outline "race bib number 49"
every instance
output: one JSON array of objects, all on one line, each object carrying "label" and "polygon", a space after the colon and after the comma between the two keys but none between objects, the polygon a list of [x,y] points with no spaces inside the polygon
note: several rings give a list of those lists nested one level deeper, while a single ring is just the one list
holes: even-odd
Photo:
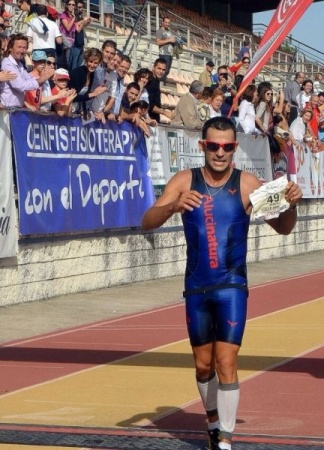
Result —
[{"label": "race bib number 49", "polygon": [[278,217],[280,214],[288,209],[290,205],[285,198],[285,193],[288,182],[286,174],[285,175],[273,181],[264,184],[250,195],[250,200],[253,206],[253,212],[254,218],[268,220]]}]

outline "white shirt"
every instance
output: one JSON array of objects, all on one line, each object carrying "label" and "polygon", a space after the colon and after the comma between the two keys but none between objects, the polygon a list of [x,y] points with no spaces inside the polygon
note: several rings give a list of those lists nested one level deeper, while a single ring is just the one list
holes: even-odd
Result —
[{"label": "white shirt", "polygon": [[255,114],[255,109],[252,103],[244,99],[241,103],[239,107],[239,114],[238,118],[239,126],[239,131],[243,131],[244,133],[248,134],[252,133],[256,131],[255,120],[256,112]]},{"label": "white shirt", "polygon": [[310,98],[312,94],[307,94],[303,91],[302,91],[297,95],[296,99],[296,103],[297,102],[300,113],[305,107],[307,102],[308,103],[310,100]]},{"label": "white shirt", "polygon": [[96,87],[101,86],[106,86],[107,90],[101,94],[100,94],[93,99],[91,106],[91,110],[94,112],[99,112],[103,111],[109,97],[116,99],[117,95],[117,75],[115,71],[107,72],[109,71],[104,70],[104,72],[101,67],[96,69],[94,76],[94,81],[92,87],[92,93]]},{"label": "white shirt", "polygon": [[[46,80],[42,85],[41,87],[42,91],[42,98],[49,97],[53,95],[52,93],[50,84],[48,80]],[[50,111],[52,106],[51,102],[49,102],[42,104],[40,107],[41,110]]]},{"label": "white shirt", "polygon": [[302,142],[304,138],[306,131],[306,126],[302,119],[302,117],[297,117],[291,124],[290,126],[290,130],[292,133],[295,139],[296,140]]},{"label": "white shirt", "polygon": [[221,116],[221,111],[219,110],[218,112],[214,110],[212,106],[210,105],[208,105],[210,110],[210,118],[219,117]]},{"label": "white shirt", "polygon": [[[37,17],[31,20],[28,24],[27,36],[32,39],[32,46],[34,50],[39,50],[46,49],[50,48],[55,50],[56,46],[56,37],[60,37],[62,35],[57,24],[51,20],[44,16],[39,17],[41,18]],[[46,25],[49,31],[46,34],[36,31],[41,29],[41,28],[33,26],[33,21],[39,21],[40,18]]]}]

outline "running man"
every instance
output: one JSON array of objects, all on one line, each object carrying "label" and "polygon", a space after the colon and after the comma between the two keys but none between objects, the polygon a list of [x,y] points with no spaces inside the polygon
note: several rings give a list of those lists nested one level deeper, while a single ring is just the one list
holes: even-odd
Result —
[{"label": "running man", "polygon": [[[230,119],[223,117],[216,117],[207,121],[204,126],[199,147],[205,154],[205,167],[179,171],[168,183],[163,194],[144,215],[142,222],[143,230],[149,230],[159,227],[175,213],[181,213],[187,245],[187,264],[185,276],[185,290],[187,327],[195,363],[197,386],[208,418],[209,449],[231,449],[232,434],[234,430],[239,399],[239,385],[237,371],[237,357],[241,344],[246,321],[248,292],[246,268],[247,238],[252,207],[248,196],[262,184],[253,174],[241,171],[232,167],[233,156],[237,147],[235,127]],[[290,205],[289,209],[267,222],[278,233],[286,235],[292,231],[297,219],[296,206],[302,196],[300,188],[291,181],[287,185],[285,196]]]}]

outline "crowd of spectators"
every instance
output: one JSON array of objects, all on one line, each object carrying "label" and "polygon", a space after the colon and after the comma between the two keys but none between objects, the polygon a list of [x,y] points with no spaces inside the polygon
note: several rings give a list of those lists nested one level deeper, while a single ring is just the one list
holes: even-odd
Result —
[{"label": "crowd of spectators", "polygon": [[[287,82],[285,88],[279,92],[275,92],[270,82],[261,82],[257,86],[254,79],[245,89],[239,100],[235,98],[239,88],[236,84],[237,75],[242,75],[242,80],[247,71],[250,63],[250,56],[244,52],[241,61],[233,66],[221,65],[215,72],[215,64],[209,60],[199,78],[203,88],[199,94],[194,96],[197,110],[192,114],[191,122],[195,124],[195,115],[197,111],[199,119],[203,123],[210,118],[219,115],[228,117],[230,115],[237,127],[238,131],[248,134],[262,135],[268,137],[272,154],[279,153],[283,147],[291,144],[300,145],[303,141],[314,152],[323,150],[324,136],[324,91],[323,76],[319,73],[314,75],[314,80],[308,77],[302,72],[296,73],[293,80]],[[190,109],[186,109],[186,118],[181,125],[187,126]],[[178,111],[177,118],[182,115]],[[174,124],[179,125],[178,119]],[[177,108],[181,107],[180,101]],[[188,95],[192,94],[190,89]]]},{"label": "crowd of spectators", "polygon": [[[198,80],[192,82],[187,93],[181,96],[174,110],[166,109],[161,103],[161,87],[165,83],[172,64],[172,51],[177,39],[170,30],[170,18],[164,17],[156,36],[160,54],[151,67],[143,67],[134,72],[132,82],[124,83],[133,61],[119,51],[115,42],[109,39],[104,42],[101,48],[84,48],[85,42],[84,30],[92,19],[84,15],[83,0],[67,0],[61,14],[43,4],[35,4],[28,0],[18,0],[17,6],[26,13],[28,28],[26,35],[20,33],[1,37],[3,46],[0,77],[0,103],[3,108],[27,108],[33,111],[52,111],[61,116],[80,114],[87,119],[92,116],[96,120],[130,121],[140,127],[146,136],[150,136],[150,127],[158,124],[162,116],[167,118],[172,125],[201,129],[208,118],[231,115],[239,132],[269,135],[269,142],[273,144],[273,137],[288,138],[293,142],[304,140],[312,143],[312,148],[316,149],[317,143],[324,138],[324,90],[321,74],[317,74],[314,79],[306,78],[304,73],[299,72],[274,99],[274,93],[270,83],[265,82],[248,86],[238,102],[235,101],[239,86],[250,65],[250,44],[246,40],[240,51],[237,62],[233,66],[221,65],[215,70],[215,62],[208,60]],[[113,12],[113,2],[107,2],[107,11]],[[0,27],[4,23],[10,19],[0,16]],[[26,63],[26,55],[30,55],[30,65]],[[274,152],[275,147],[270,145]]]}]

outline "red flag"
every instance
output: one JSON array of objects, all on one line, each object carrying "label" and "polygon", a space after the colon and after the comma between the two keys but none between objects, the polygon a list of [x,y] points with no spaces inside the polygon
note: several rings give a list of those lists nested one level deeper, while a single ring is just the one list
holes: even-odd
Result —
[{"label": "red flag", "polygon": [[281,0],[281,1],[275,12],[252,60],[249,69],[242,82],[239,90],[234,100],[235,104],[246,88],[269,60],[273,54],[280,45],[297,22],[314,0]]}]

